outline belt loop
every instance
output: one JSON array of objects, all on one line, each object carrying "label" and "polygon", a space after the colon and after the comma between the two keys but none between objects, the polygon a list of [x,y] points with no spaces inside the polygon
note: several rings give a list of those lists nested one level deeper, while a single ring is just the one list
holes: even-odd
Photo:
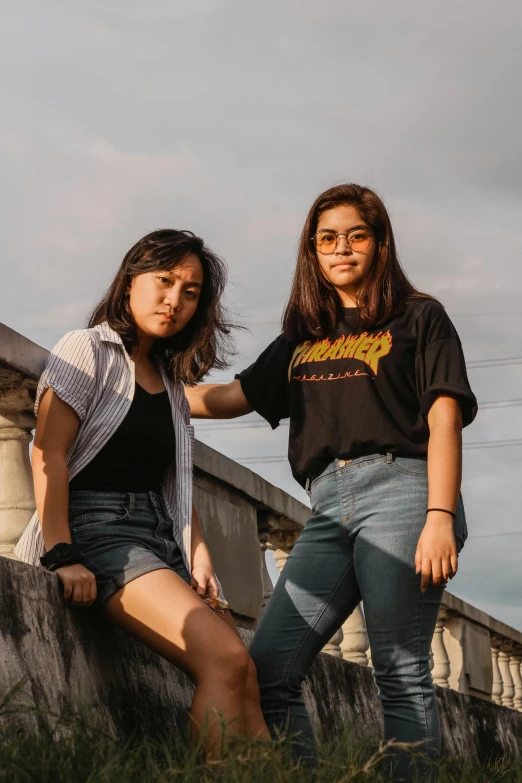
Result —
[{"label": "belt loop", "polygon": [[387,452],[386,455],[386,463],[388,464],[393,463],[393,462],[395,458],[394,454],[390,452]]},{"label": "belt loop", "polygon": [[129,513],[133,513],[135,509],[135,494],[133,493],[128,493],[128,499]]}]

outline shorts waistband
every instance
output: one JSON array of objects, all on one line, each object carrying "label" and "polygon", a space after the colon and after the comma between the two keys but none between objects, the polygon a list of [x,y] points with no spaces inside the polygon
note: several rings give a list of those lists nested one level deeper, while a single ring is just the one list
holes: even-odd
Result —
[{"label": "shorts waistband", "polygon": [[153,491],[136,493],[131,492],[98,491],[84,490],[78,490],[69,492],[69,504],[74,504],[90,506],[97,504],[120,505],[127,507],[131,512],[137,508],[149,508],[164,509],[164,503],[161,495]]}]

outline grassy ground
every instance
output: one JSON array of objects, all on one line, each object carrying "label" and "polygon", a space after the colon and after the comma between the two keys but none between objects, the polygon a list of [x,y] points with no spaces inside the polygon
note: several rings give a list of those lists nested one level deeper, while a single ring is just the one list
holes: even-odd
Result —
[{"label": "grassy ground", "polygon": [[[226,749],[224,760],[217,763],[205,763],[198,751],[185,744],[175,747],[148,739],[135,739],[125,743],[115,741],[94,728],[89,720],[81,716],[65,717],[55,722],[53,731],[30,732],[18,721],[20,707],[10,708],[7,702],[0,699],[0,782],[5,783],[304,783],[347,783],[351,781],[380,781],[379,764],[382,758],[382,750],[353,743],[349,734],[321,747],[318,767],[312,773],[293,763],[287,741],[269,743],[235,742]],[[446,761],[438,764],[435,779],[441,783],[522,783],[522,766],[507,759],[497,759],[481,766],[461,761]]]}]

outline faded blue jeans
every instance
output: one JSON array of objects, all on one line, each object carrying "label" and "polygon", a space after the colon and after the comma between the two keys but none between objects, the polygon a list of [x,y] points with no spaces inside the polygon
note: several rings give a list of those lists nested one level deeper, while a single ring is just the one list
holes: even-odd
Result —
[{"label": "faded blue jeans", "polygon": [[[374,670],[384,715],[384,739],[423,743],[418,749],[433,759],[440,753],[440,730],[434,687],[430,673],[430,646],[444,589],[440,587],[421,592],[419,576],[415,574],[414,558],[418,540],[426,520],[427,496],[427,461],[379,454],[357,458],[341,467],[336,459],[311,484],[312,514],[284,567],[249,649],[257,668],[263,712],[271,730],[288,728],[295,737],[295,754],[314,763],[315,738],[302,695],[302,683],[313,660],[362,599]],[[456,549],[462,549],[467,533],[464,510],[460,500],[455,521]],[[411,780],[409,754],[394,759],[396,779]]]}]

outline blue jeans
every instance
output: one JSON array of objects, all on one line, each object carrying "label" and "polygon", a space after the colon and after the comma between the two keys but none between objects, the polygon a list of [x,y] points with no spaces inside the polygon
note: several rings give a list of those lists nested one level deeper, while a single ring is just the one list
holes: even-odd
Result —
[{"label": "blue jeans", "polygon": [[[271,730],[288,728],[295,737],[295,754],[313,763],[315,756],[314,734],[302,695],[302,683],[313,660],[362,599],[374,670],[384,715],[384,739],[422,743],[420,749],[429,757],[436,758],[440,751],[440,730],[434,687],[430,673],[430,646],[443,593],[443,587],[420,591],[420,575],[415,575],[414,554],[425,522],[428,496],[426,460],[379,454],[357,458],[341,467],[336,459],[311,484],[312,514],[286,563],[249,649],[257,668],[263,712]],[[455,522],[456,549],[461,550],[467,534],[463,505],[460,500]],[[397,778],[409,779],[407,755],[395,759]]]}]

